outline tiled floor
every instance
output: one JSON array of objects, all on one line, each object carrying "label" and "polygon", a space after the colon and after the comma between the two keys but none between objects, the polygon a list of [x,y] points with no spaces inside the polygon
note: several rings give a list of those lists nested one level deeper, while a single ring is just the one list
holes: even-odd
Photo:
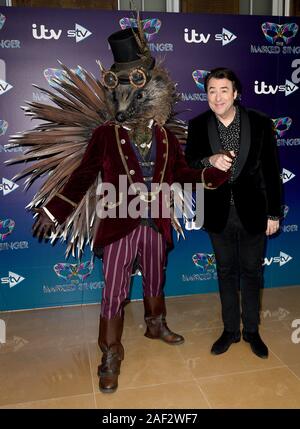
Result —
[{"label": "tiled floor", "polygon": [[0,318],[5,320],[7,328],[7,344],[0,344],[0,408],[140,408],[144,409],[169,408],[300,408],[300,286],[274,289],[265,289],[262,294],[261,335],[269,347],[270,354],[267,360],[260,359],[251,352],[249,345],[243,341],[233,345],[224,355],[216,356],[210,355],[210,347],[222,330],[218,294],[209,294],[167,299],[168,321],[170,328],[184,335],[186,340],[181,346],[169,346],[160,341],[144,338],[143,308],[141,302],[133,302],[126,306],[125,326],[123,340],[125,359],[122,365],[118,391],[111,395],[99,393],[96,371],[101,356],[97,346],[99,305],[82,306],[9,313],[0,313]]}]

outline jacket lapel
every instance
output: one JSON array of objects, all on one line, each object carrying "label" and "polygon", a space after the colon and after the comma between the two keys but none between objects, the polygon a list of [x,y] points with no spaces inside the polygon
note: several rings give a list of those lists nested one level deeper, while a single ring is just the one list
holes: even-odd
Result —
[{"label": "jacket lapel", "polygon": [[208,119],[208,133],[209,143],[211,147],[213,154],[220,153],[222,149],[222,147],[219,135],[217,128],[217,124],[215,116],[212,112]]},{"label": "jacket lapel", "polygon": [[250,124],[249,117],[245,109],[239,106],[240,112],[240,129],[241,127],[240,136],[240,140],[239,144],[240,144],[239,152],[236,164],[235,172],[231,180],[236,180],[243,168],[247,159],[250,147],[251,136],[250,133]]},{"label": "jacket lapel", "polygon": [[156,156],[154,173],[153,178],[153,183],[161,183],[164,179],[164,175],[165,169],[168,159],[168,140],[167,135],[164,130],[165,129],[158,127],[160,126],[155,126],[156,148]]}]

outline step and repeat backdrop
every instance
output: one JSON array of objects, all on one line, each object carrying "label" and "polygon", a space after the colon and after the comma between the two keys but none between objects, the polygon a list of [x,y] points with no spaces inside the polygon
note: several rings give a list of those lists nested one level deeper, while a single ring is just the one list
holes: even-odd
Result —
[{"label": "step and repeat backdrop", "polygon": [[[39,124],[26,117],[20,107],[27,101],[48,102],[46,95],[31,84],[48,88],[51,77],[60,73],[58,59],[74,70],[80,65],[97,76],[99,71],[96,59],[100,59],[107,68],[114,62],[107,41],[109,35],[117,30],[136,24],[132,12],[109,12],[97,10],[79,10],[0,7],[0,310],[2,311],[100,302],[103,285],[102,264],[87,249],[81,261],[71,258],[65,260],[65,244],[58,243],[53,247],[32,237],[32,214],[25,208],[42,182],[36,183],[25,192],[23,181],[15,182],[11,179],[24,165],[5,166],[3,162],[22,153],[21,149],[9,150],[5,147],[10,135],[32,128]],[[284,196],[282,211],[283,217],[280,234],[268,240],[264,263],[266,288],[300,284],[300,248],[299,244],[300,202],[299,192],[300,170],[300,43],[299,18],[291,17],[211,15],[144,12],[142,16],[144,29],[152,54],[163,59],[177,85],[182,100],[178,105],[178,111],[186,111],[178,117],[186,121],[209,108],[202,80],[211,68],[221,66],[232,68],[240,78],[243,85],[242,104],[265,112],[272,118],[279,148]],[[208,237],[203,230],[186,230],[186,241],[180,239],[168,257],[165,291],[167,296],[214,292],[218,290],[215,260]],[[141,275],[133,276],[131,297],[136,300],[142,297]]]}]

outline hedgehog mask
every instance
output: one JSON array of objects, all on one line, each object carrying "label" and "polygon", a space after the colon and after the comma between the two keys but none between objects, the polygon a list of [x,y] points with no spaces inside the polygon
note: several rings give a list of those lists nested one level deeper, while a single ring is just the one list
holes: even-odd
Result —
[{"label": "hedgehog mask", "polygon": [[[15,180],[27,175],[26,188],[42,175],[46,178],[43,184],[28,205],[28,209],[38,209],[52,199],[65,185],[80,162],[94,130],[100,126],[109,123],[116,123],[127,129],[133,142],[137,145],[142,155],[146,154],[151,143],[153,123],[163,126],[173,132],[180,142],[186,142],[186,124],[176,118],[173,108],[177,100],[175,85],[170,78],[167,71],[156,63],[151,55],[145,38],[139,16],[137,16],[138,29],[131,28],[113,33],[108,39],[115,62],[107,72],[98,60],[102,74],[101,82],[79,65],[80,75],[60,62],[62,73],[51,81],[52,90],[33,85],[49,97],[52,103],[28,102],[23,108],[26,115],[39,120],[39,125],[33,129],[11,136],[8,147],[24,147],[29,149],[20,156],[7,161],[6,164],[13,164],[17,162],[27,162],[26,168],[15,176]],[[80,256],[87,242],[92,247],[98,225],[96,221],[96,205],[97,199],[96,190],[102,179],[99,175],[74,211],[52,237],[52,241],[59,237],[68,242],[66,255],[77,250]]]},{"label": "hedgehog mask", "polygon": [[155,59],[151,56],[143,31],[138,28],[129,28],[112,34],[108,39],[114,59],[114,63],[109,70],[105,70],[99,62],[102,74],[102,82],[106,90],[106,100],[112,115],[118,123],[128,127],[132,132],[132,136],[137,145],[145,143],[149,140],[151,131],[148,125],[154,122],[162,126],[169,119],[176,101],[176,94],[175,85],[171,80],[166,70],[156,65]]}]

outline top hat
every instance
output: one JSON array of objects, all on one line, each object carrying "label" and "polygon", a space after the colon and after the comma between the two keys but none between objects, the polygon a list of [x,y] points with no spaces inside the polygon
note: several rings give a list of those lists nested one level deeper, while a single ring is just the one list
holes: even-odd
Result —
[{"label": "top hat", "polygon": [[[145,40],[141,40],[138,30],[135,28],[129,28],[127,29],[118,31],[109,36],[108,41],[111,48],[114,59],[114,63],[111,67],[111,70],[119,74],[118,72],[127,71],[131,69],[142,67],[147,70],[151,70],[155,64],[155,59],[151,56]],[[140,43],[136,40],[138,39]]]}]

